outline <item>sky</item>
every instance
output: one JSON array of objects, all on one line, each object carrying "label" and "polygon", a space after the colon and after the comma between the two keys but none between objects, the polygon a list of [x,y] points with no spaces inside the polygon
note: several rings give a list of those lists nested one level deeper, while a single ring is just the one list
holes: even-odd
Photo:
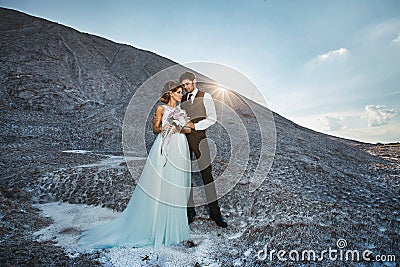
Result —
[{"label": "sky", "polygon": [[218,1],[147,1],[109,0],[99,1],[10,0],[0,0],[0,6],[14,9],[72,27],[80,31],[101,36],[119,43],[123,43],[158,54],[180,63],[204,61],[226,65],[243,73],[254,83],[266,98],[271,109],[283,116],[305,127],[332,135],[372,143],[400,142],[400,0],[332,0],[328,1],[308,0],[290,1],[286,0]]}]

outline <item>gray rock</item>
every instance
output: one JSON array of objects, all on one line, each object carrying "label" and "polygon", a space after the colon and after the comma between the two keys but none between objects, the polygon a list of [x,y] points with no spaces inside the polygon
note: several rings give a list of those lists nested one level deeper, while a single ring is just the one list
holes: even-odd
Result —
[{"label": "gray rock", "polygon": [[[1,57],[0,88],[1,156],[0,167],[1,173],[0,196],[1,232],[0,257],[4,265],[102,265],[98,254],[89,254],[66,256],[61,248],[49,242],[43,244],[32,240],[31,233],[52,222],[38,216],[38,211],[31,204],[56,201],[100,205],[123,211],[135,186],[126,165],[81,167],[77,166],[98,162],[112,155],[122,155],[121,128],[125,110],[131,97],[142,83],[159,71],[176,63],[150,52],[117,43],[9,9],[0,8]],[[336,247],[336,240],[346,238],[349,249],[373,249],[374,254],[392,254],[400,251],[398,210],[400,206],[399,161],[400,145],[368,144],[325,135],[300,126],[273,112],[276,129],[276,153],[272,167],[259,189],[252,193],[248,193],[248,183],[260,158],[260,131],[252,110],[270,111],[250,101],[242,105],[245,96],[235,95],[231,105],[238,113],[248,131],[251,150],[250,159],[243,177],[233,190],[219,201],[229,224],[227,230],[220,230],[210,221],[205,207],[198,208],[198,219],[191,226],[193,233],[199,235],[211,232],[213,237],[220,241],[213,249],[210,259],[218,259],[222,265],[263,266],[267,263],[256,259],[256,252],[266,245],[273,250],[312,249],[318,251]],[[230,156],[228,134],[216,124],[209,132],[216,144],[218,153],[213,163],[213,172],[216,177],[224,171]],[[150,117],[146,139],[149,148],[155,136],[150,132]],[[92,153],[64,153],[62,150],[83,149]],[[273,265],[283,266],[275,257]],[[339,265],[352,265],[347,262],[336,262]],[[328,260],[324,265],[332,265]],[[76,231],[72,228],[64,231]]]}]

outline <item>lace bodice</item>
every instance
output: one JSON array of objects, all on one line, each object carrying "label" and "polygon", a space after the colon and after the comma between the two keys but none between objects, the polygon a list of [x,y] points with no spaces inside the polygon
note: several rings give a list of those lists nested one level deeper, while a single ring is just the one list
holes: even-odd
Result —
[{"label": "lace bodice", "polygon": [[[174,110],[175,108],[169,106],[164,104],[165,105],[161,105],[164,107],[164,112],[161,123],[162,125],[166,125],[165,124],[167,120],[167,118],[170,112]],[[179,107],[178,104],[177,107]]]}]

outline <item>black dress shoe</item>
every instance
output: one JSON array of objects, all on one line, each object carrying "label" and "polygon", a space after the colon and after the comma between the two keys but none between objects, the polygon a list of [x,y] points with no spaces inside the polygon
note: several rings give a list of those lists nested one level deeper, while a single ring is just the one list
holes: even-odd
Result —
[{"label": "black dress shoe", "polygon": [[187,211],[188,223],[191,224],[194,220],[194,218],[196,215],[195,209],[192,207],[188,207]]},{"label": "black dress shoe", "polygon": [[215,216],[210,216],[210,217],[217,225],[221,227],[226,228],[228,225],[224,218],[223,219],[221,215],[215,215],[217,216],[213,215]]}]

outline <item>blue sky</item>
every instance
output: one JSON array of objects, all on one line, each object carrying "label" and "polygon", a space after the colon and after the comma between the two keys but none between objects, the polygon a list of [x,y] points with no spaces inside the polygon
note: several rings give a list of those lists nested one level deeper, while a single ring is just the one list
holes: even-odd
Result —
[{"label": "blue sky", "polygon": [[301,125],[328,134],[369,142],[399,142],[400,136],[400,0],[294,1],[271,1],[265,0],[237,1],[106,1],[0,0],[0,6],[15,9],[72,27],[78,30],[102,36],[111,40],[154,52],[180,63],[199,61],[215,62],[229,66],[248,76],[258,87],[267,99],[271,109]]}]

